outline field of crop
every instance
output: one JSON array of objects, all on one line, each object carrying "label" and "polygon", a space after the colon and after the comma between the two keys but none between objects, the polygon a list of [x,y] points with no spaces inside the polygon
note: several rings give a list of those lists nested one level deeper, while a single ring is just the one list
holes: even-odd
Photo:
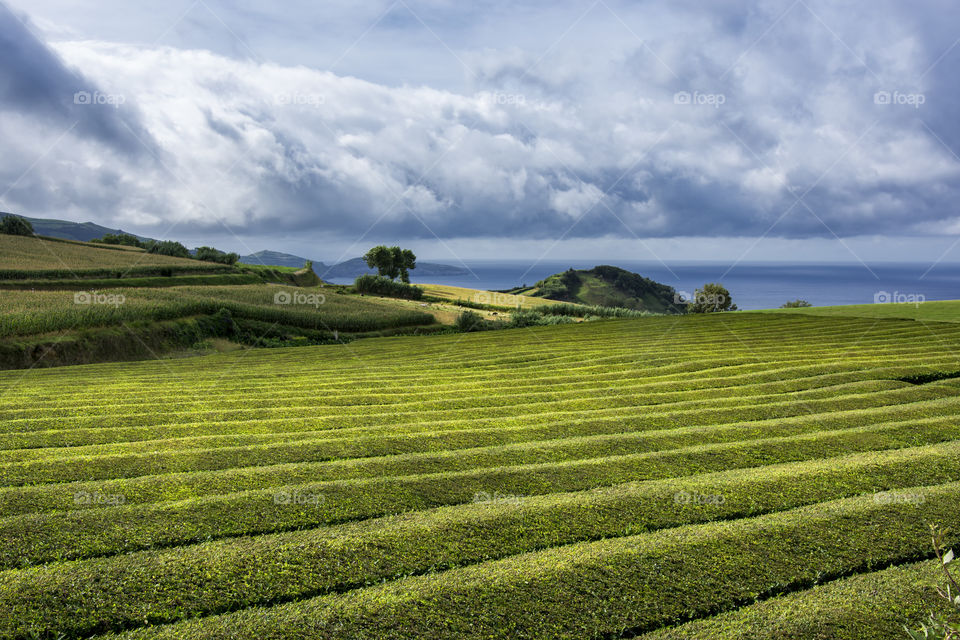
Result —
[{"label": "field of crop", "polygon": [[122,248],[110,248],[75,242],[0,234],[0,274],[6,271],[35,271],[40,270],[81,271],[92,269],[115,269],[122,270],[134,267],[154,266],[191,267],[203,266],[217,268],[212,263],[206,264],[194,260],[147,253],[141,251]]},{"label": "field of crop", "polygon": [[159,321],[217,312],[222,308],[229,310],[234,317],[305,328],[356,332],[432,323],[431,315],[411,310],[403,310],[382,301],[338,294],[322,290],[266,285],[242,285],[238,286],[189,286],[162,288],[121,288],[92,292],[0,290],[0,338],[34,335],[142,321]]},{"label": "field of crop", "polygon": [[533,307],[554,305],[557,301],[527,296],[500,293],[489,291],[445,285],[425,284],[419,286],[423,288],[426,296],[454,301],[463,301],[475,304],[514,309],[518,307],[524,309]]},{"label": "field of crop", "polygon": [[767,310],[762,313],[796,313],[821,316],[852,316],[882,319],[889,318],[899,318],[926,321],[949,322],[960,322],[960,299],[949,301],[928,301],[913,303],[890,303],[836,306]]},{"label": "field of crop", "polygon": [[[901,624],[920,620],[936,605],[927,524],[960,522],[960,419],[960,324],[797,314],[719,314],[707,316],[657,317],[455,335],[371,339],[344,345],[251,351],[189,359],[0,372],[0,638],[184,638],[189,639],[590,638],[902,638]],[[239,304],[260,305],[254,290]]]}]

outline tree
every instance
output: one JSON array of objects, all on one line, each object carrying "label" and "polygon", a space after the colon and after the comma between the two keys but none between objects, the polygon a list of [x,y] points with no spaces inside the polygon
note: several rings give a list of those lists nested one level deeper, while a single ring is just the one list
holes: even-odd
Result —
[{"label": "tree", "polygon": [[701,289],[697,289],[692,300],[687,304],[687,311],[690,313],[707,313],[737,310],[737,306],[732,303],[732,299],[729,291],[719,283],[707,283]]},{"label": "tree", "polygon": [[796,299],[798,300],[788,301],[779,308],[799,308],[812,307],[813,305],[807,301],[800,299]]},{"label": "tree", "polygon": [[383,245],[379,245],[370,249],[363,257],[364,260],[369,267],[378,271],[378,275],[383,276],[390,277],[389,274],[393,266],[393,257],[389,248]]},{"label": "tree", "polygon": [[9,214],[0,219],[0,233],[4,234],[24,236],[31,236],[35,234],[31,223],[27,220],[19,216]]},{"label": "tree", "polygon": [[368,267],[377,269],[379,275],[395,280],[399,277],[404,282],[409,283],[409,270],[416,267],[416,257],[412,251],[407,249],[402,249],[398,246],[390,247],[380,245],[370,249],[363,257]]},{"label": "tree", "polygon": [[391,251],[394,265],[402,282],[409,283],[409,270],[416,268],[416,256],[411,250],[407,249],[402,250],[398,247],[392,247]]}]

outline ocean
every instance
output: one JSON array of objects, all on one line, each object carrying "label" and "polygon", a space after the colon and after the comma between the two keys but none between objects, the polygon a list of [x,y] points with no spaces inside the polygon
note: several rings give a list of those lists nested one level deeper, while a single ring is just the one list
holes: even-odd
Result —
[{"label": "ocean", "polygon": [[[690,262],[610,261],[612,265],[632,271],[690,294],[706,282],[720,282],[727,287],[734,302],[742,309],[776,308],[789,300],[804,299],[817,306],[871,303],[875,302],[960,299],[960,263],[941,263],[931,268],[931,263],[875,263],[865,266],[859,263],[827,264],[805,263],[801,264],[742,262],[731,268],[730,263]],[[466,261],[469,272],[463,275],[419,278],[411,271],[412,283],[432,283],[492,290],[508,289],[524,284],[530,285],[547,276],[570,268],[587,269],[601,263],[596,261],[542,262],[532,267],[529,261]],[[352,279],[334,279],[337,284],[349,284]],[[459,266],[464,264],[451,261],[431,260]]]}]

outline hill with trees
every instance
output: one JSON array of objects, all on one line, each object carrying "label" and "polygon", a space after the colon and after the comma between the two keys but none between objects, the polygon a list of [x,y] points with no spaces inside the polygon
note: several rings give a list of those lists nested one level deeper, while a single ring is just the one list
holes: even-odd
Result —
[{"label": "hill with trees", "polygon": [[514,289],[511,293],[595,306],[616,307],[647,311],[654,313],[679,314],[685,312],[685,304],[679,302],[676,290],[672,287],[615,266],[601,265],[589,270],[570,270],[552,275],[538,282],[534,287]]}]

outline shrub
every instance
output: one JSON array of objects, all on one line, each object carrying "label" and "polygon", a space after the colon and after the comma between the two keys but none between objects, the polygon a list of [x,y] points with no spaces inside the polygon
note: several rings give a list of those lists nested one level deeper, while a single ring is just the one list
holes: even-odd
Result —
[{"label": "shrub", "polygon": [[31,236],[35,234],[31,223],[27,220],[19,216],[8,214],[0,219],[0,233],[10,235]]},{"label": "shrub", "polygon": [[462,311],[458,316],[455,322],[455,327],[458,331],[465,332],[483,331],[491,328],[493,323],[489,323],[483,319],[480,315],[472,311]]},{"label": "shrub", "polygon": [[779,308],[799,308],[812,307],[813,305],[807,301],[800,299],[796,299],[798,300],[788,301]]},{"label": "shrub", "polygon": [[376,276],[367,274],[359,277],[355,280],[354,286],[354,290],[359,293],[368,293],[382,295],[390,297],[402,298],[416,300],[422,299],[423,293],[423,289],[406,283],[394,281],[387,277],[383,276]]},{"label": "shrub", "polygon": [[515,312],[511,314],[511,320],[507,326],[511,328],[552,325],[573,323],[574,321],[572,317],[564,315],[553,315],[545,314],[537,310],[525,310]]}]

